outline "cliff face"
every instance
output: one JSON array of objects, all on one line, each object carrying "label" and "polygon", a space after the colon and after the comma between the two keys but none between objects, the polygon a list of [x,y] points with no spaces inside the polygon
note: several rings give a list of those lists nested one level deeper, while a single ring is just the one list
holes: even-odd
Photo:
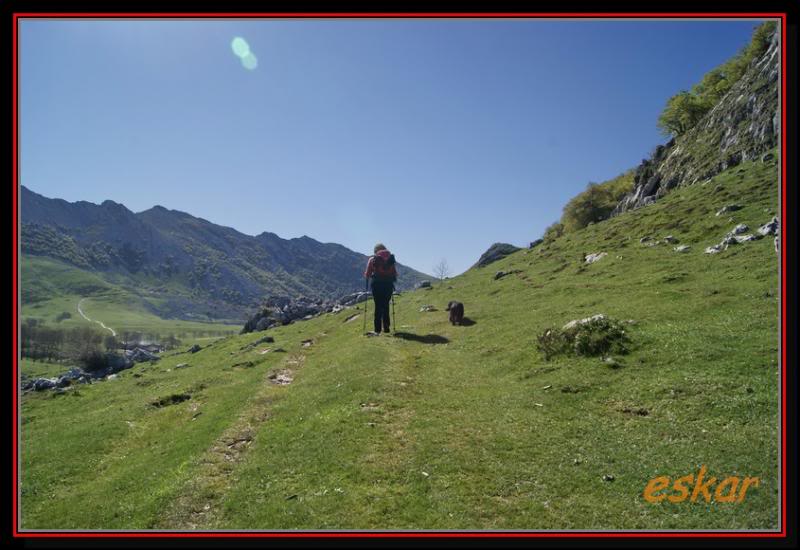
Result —
[{"label": "cliff face", "polygon": [[695,184],[745,160],[757,158],[779,143],[780,123],[779,99],[780,51],[780,37],[777,29],[766,52],[752,62],[743,76],[695,126],[684,134],[657,148],[650,159],[644,161],[635,171],[633,191],[621,201],[612,213],[614,215],[652,203],[677,186]]}]

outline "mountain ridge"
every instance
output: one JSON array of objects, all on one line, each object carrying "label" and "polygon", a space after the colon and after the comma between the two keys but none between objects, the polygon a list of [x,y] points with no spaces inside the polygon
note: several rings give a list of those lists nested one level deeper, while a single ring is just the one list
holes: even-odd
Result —
[{"label": "mountain ridge", "polygon": [[[21,189],[22,233],[22,254],[49,257],[98,274],[107,279],[122,279],[126,287],[138,293],[138,287],[167,286],[167,294],[160,304],[152,304],[155,311],[163,316],[185,318],[211,310],[222,318],[243,320],[266,299],[272,296],[315,299],[334,299],[362,289],[362,271],[368,257],[337,243],[324,243],[306,235],[285,239],[269,231],[252,236],[181,211],[157,205],[137,213],[110,199],[97,204],[86,201],[71,202],[42,195],[22,185]],[[411,288],[427,275],[400,264],[398,286],[401,290]]]}]

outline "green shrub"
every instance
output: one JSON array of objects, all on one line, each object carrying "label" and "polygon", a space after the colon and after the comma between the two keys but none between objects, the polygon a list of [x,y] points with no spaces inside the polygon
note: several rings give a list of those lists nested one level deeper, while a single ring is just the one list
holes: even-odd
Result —
[{"label": "green shrub", "polygon": [[602,183],[589,183],[585,191],[572,198],[564,207],[560,222],[564,232],[571,232],[608,218],[621,199],[633,189],[634,170],[630,170],[612,179]]},{"label": "green shrub", "polygon": [[537,347],[547,361],[558,355],[595,356],[604,355],[609,353],[622,354],[629,353],[628,345],[630,341],[621,323],[618,321],[603,317],[580,323],[566,329],[550,328],[537,337]]},{"label": "green shrub", "polygon": [[544,232],[542,238],[544,243],[549,243],[553,241],[559,237],[564,234],[564,226],[559,222],[555,222],[547,227]]}]

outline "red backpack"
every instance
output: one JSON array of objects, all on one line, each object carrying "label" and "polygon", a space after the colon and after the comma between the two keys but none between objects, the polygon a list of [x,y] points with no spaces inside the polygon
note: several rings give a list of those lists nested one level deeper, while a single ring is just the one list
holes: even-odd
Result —
[{"label": "red backpack", "polygon": [[397,274],[395,266],[395,258],[393,254],[389,255],[388,259],[384,259],[381,255],[376,254],[373,258],[373,264],[374,270],[373,277],[375,280],[388,281],[395,281],[397,277]]}]

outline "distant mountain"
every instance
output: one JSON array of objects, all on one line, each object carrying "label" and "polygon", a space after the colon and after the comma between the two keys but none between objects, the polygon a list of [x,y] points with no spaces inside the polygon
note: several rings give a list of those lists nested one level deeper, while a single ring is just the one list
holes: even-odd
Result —
[{"label": "distant mountain", "polygon": [[[216,318],[244,319],[251,310],[270,296],[303,297],[321,300],[335,298],[364,288],[362,274],[367,257],[338,244],[320,242],[308,237],[285,239],[267,231],[254,237],[185,213],[158,206],[136,214],[121,204],[108,200],[99,205],[84,201],[71,203],[61,199],[47,198],[21,186],[22,253],[56,259],[94,273],[130,290],[157,289],[160,299],[150,304],[155,312],[163,317],[190,318],[213,311]],[[399,264],[398,289],[407,289],[429,276]]]}]

